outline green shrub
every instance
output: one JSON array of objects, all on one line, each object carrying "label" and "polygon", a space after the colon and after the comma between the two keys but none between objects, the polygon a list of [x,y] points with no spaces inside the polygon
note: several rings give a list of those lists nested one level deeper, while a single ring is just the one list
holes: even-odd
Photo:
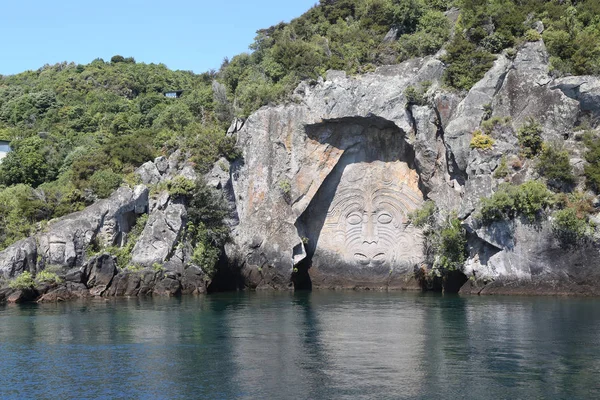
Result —
[{"label": "green shrub", "polygon": [[57,274],[57,273],[46,270],[41,270],[43,271],[38,272],[35,277],[35,281],[38,283],[53,283],[58,284],[62,282],[62,280]]},{"label": "green shrub", "polygon": [[423,91],[418,89],[413,86],[408,86],[404,93],[406,100],[407,107],[414,105],[426,105],[426,100]]},{"label": "green shrub", "polygon": [[501,184],[497,190],[490,198],[482,198],[480,202],[481,208],[480,217],[484,223],[489,223],[498,220],[505,220],[512,219],[518,216],[524,216],[532,223],[541,213],[549,207],[554,204],[555,198],[553,194],[547,188],[544,184],[538,181],[529,181],[517,186],[508,184]]},{"label": "green shrub", "polygon": [[473,149],[487,150],[492,148],[495,142],[493,138],[492,138],[486,134],[479,130],[475,130],[470,143],[470,147]]},{"label": "green shrub", "polygon": [[17,290],[24,290],[31,289],[35,287],[35,282],[32,275],[29,271],[25,271],[13,279],[9,283],[9,288]]},{"label": "green shrub", "polygon": [[[483,121],[481,124],[481,129],[486,135],[491,135],[494,130],[498,127],[507,126],[511,121],[511,117],[493,117]],[[485,110],[485,105],[484,108]]]},{"label": "green shrub", "polygon": [[289,195],[291,191],[291,184],[289,180],[290,179],[285,178],[281,180],[280,180],[278,184],[279,189],[283,195]]},{"label": "green shrub", "polygon": [[569,155],[567,151],[558,148],[557,145],[551,144],[553,145],[544,145],[535,168],[537,172],[548,180],[548,185],[558,189],[572,186],[575,182],[575,177],[573,173]]},{"label": "green shrub", "polygon": [[170,195],[174,197],[184,197],[186,198],[192,195],[196,187],[196,183],[192,180],[179,175],[173,179],[167,182],[168,190]]},{"label": "green shrub", "polygon": [[440,233],[439,242],[439,247],[437,251],[439,255],[439,265],[442,269],[451,271],[456,270],[462,270],[465,262],[468,256],[467,245],[466,232],[462,226],[460,220],[453,216],[448,218]]},{"label": "green shrub", "polygon": [[510,173],[508,168],[507,161],[505,156],[502,156],[499,163],[498,167],[494,170],[493,177],[497,179],[506,178],[509,174]]},{"label": "green shrub", "polygon": [[158,263],[154,263],[152,266],[153,271],[158,272],[163,272],[165,271],[165,267],[162,264]]},{"label": "green shrub", "polygon": [[539,154],[542,149],[543,142],[542,135],[542,126],[533,118],[529,116],[523,126],[518,130],[517,134],[518,140],[522,150],[522,152],[525,157],[532,158]]},{"label": "green shrub", "polygon": [[223,250],[224,245],[229,239],[229,230],[224,221],[229,213],[227,206],[219,193],[207,186],[203,180],[199,180],[196,185],[194,192],[189,201],[188,210],[188,221],[183,236],[182,241],[190,242],[193,247],[192,261],[196,264],[201,267],[204,272],[211,277],[215,275],[217,271],[217,265]]},{"label": "green shrub", "polygon": [[534,29],[529,29],[525,34],[525,40],[529,42],[534,42],[538,41],[542,39],[542,37],[540,33]]},{"label": "green shrub", "polygon": [[123,180],[122,175],[116,173],[111,169],[105,169],[94,172],[89,180],[89,186],[93,191],[99,198],[106,198],[110,196],[121,184]]},{"label": "green shrub", "polygon": [[586,186],[590,189],[597,193],[600,193],[600,139],[588,132],[584,137],[584,142],[587,149],[585,156],[586,163],[584,167],[584,174],[586,178]]},{"label": "green shrub", "polygon": [[434,202],[430,200],[426,200],[420,208],[408,214],[408,219],[414,226],[419,227],[423,227],[427,225],[433,225],[435,212],[438,210]]},{"label": "green shrub", "polygon": [[577,210],[571,207],[554,212],[552,222],[552,229],[555,236],[561,243],[565,247],[573,246],[581,242],[588,235],[591,230],[590,226],[585,217],[578,216]]},{"label": "green shrub", "polygon": [[447,47],[447,53],[441,60],[448,64],[444,77],[444,81],[450,86],[459,89],[468,90],[478,81],[483,77],[493,64],[495,57],[487,51],[480,48],[470,42],[461,34],[456,34],[454,38]]}]

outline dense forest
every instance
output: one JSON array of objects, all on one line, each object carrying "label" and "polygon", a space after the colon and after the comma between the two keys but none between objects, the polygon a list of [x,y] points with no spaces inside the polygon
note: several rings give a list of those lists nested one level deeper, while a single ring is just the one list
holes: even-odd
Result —
[{"label": "dense forest", "polygon": [[[263,105],[284,100],[302,79],[316,79],[329,69],[341,69],[353,74],[371,71],[378,65],[398,63],[409,58],[434,54],[445,48],[442,60],[449,66],[444,80],[450,90],[468,90],[490,67],[497,54],[503,52],[510,56],[522,42],[541,38],[534,24],[541,20],[545,27],[542,35],[551,57],[552,73],[557,76],[573,74],[600,74],[600,3],[596,0],[322,0],[299,18],[258,31],[250,51],[225,60],[219,70],[196,74],[186,71],[171,71],[164,65],[136,63],[134,58],[114,55],[109,62],[98,58],[85,66],[66,62],[10,76],[0,76],[0,139],[9,140],[12,150],[0,165],[0,249],[42,227],[45,221],[79,210],[99,198],[107,197],[118,185],[135,183],[134,168],[160,154],[168,155],[176,149],[184,149],[199,171],[204,173],[221,155],[233,159],[237,153],[231,140],[225,136],[226,128],[234,117],[245,117]],[[171,90],[184,90],[182,98],[166,98],[164,93]]]}]

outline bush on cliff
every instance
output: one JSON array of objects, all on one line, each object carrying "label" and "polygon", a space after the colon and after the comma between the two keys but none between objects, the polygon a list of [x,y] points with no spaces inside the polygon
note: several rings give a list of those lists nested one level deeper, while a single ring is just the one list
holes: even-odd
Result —
[{"label": "bush on cliff", "polygon": [[490,223],[494,221],[513,219],[519,216],[523,216],[532,222],[539,218],[542,212],[554,204],[555,198],[553,193],[549,191],[544,183],[537,181],[529,181],[519,185],[501,184],[496,192],[488,198],[482,198],[480,202],[481,209],[480,214],[481,220],[485,223]]},{"label": "bush on cliff", "polygon": [[24,271],[24,272],[12,279],[9,283],[9,288],[17,290],[24,290],[33,289],[35,286],[35,282],[32,275],[29,271]]},{"label": "bush on cliff", "polygon": [[528,158],[533,158],[541,152],[543,144],[542,132],[542,128],[538,121],[537,121],[532,117],[528,117],[526,121],[517,132],[517,136],[523,155]]},{"label": "bush on cliff", "polygon": [[560,148],[555,144],[547,144],[543,146],[535,167],[539,174],[547,179],[548,186],[558,189],[570,190],[575,182],[575,177],[572,171],[569,154],[566,150]]},{"label": "bush on cliff", "polygon": [[585,157],[586,163],[584,167],[584,172],[586,179],[586,186],[596,193],[600,193],[600,139],[588,132],[585,136],[584,140],[587,150]]},{"label": "bush on cliff", "polygon": [[182,243],[187,242],[191,244],[193,248],[192,260],[196,265],[200,266],[207,275],[212,276],[216,273],[217,264],[220,258],[225,244],[229,239],[229,229],[223,220],[228,217],[229,213],[227,206],[220,193],[207,186],[203,180],[199,179],[189,201],[188,208],[188,221],[182,239]]}]

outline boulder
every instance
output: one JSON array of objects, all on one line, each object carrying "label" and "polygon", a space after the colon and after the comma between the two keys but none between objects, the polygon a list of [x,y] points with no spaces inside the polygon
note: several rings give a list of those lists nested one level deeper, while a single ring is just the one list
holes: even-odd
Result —
[{"label": "boulder", "polygon": [[139,177],[141,182],[146,185],[159,183],[161,180],[161,174],[156,165],[152,161],[148,161],[140,166],[135,170],[135,174]]},{"label": "boulder", "polygon": [[179,240],[185,222],[186,214],[186,208],[182,201],[175,199],[169,199],[168,197],[163,201],[159,201],[159,206],[152,211],[141,235],[138,239],[132,251],[132,256],[131,260],[132,264],[151,267],[154,263],[164,263],[172,253]]},{"label": "boulder", "polygon": [[34,273],[37,271],[37,247],[36,238],[30,237],[17,242],[0,252],[0,276],[6,279],[14,277],[26,271]]},{"label": "boulder", "polygon": [[86,286],[91,289],[90,293],[95,296],[100,296],[107,290],[117,272],[117,266],[116,257],[109,254],[100,254],[102,255],[95,256],[90,259],[83,268],[84,272]]}]

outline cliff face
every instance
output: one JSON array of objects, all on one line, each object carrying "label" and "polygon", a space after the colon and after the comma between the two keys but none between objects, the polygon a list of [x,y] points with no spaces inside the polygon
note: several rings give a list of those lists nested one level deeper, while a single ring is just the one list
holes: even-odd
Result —
[{"label": "cliff face", "polygon": [[[349,77],[343,72],[329,71],[325,79],[300,84],[287,104],[261,108],[245,121],[235,120],[227,134],[235,135],[243,156],[230,165],[222,159],[206,177],[207,184],[224,192],[233,212],[228,222],[232,233],[214,285],[221,288],[248,287],[257,289],[318,288],[420,289],[422,283],[416,280],[431,268],[424,229],[413,224],[408,216],[430,199],[443,215],[456,215],[467,233],[468,255],[460,279],[462,293],[525,293],[600,294],[600,255],[597,238],[566,249],[555,236],[549,219],[533,223],[523,217],[483,224],[478,216],[480,198],[492,195],[504,181],[516,184],[539,179],[531,160],[519,158],[520,148],[515,132],[531,117],[541,123],[544,141],[557,142],[569,150],[570,162],[582,187],[583,149],[573,128],[585,121],[593,127],[600,118],[600,78],[581,76],[553,79],[548,72],[548,57],[542,41],[525,44],[512,60],[501,54],[486,75],[467,93],[450,92],[440,83],[446,66],[436,57],[413,59],[399,65],[382,67],[366,75]],[[191,245],[183,238],[189,214],[186,202],[162,189],[149,196],[149,187],[159,189],[178,177],[197,179],[192,166],[178,160],[183,156],[177,152],[168,159],[160,157],[143,165],[136,171],[142,184],[131,189],[123,186],[108,199],[50,223],[35,236],[18,242],[0,253],[0,273],[5,281],[27,271],[35,274],[52,266],[65,281],[33,291],[0,290],[0,300],[19,301],[41,297],[47,301],[71,297],[195,293],[205,292],[212,278],[194,260]],[[471,148],[472,133],[493,116],[504,122],[489,132],[494,145],[487,149]],[[93,254],[92,249],[128,246],[130,268],[118,268],[118,259],[107,253]],[[521,161],[501,175],[495,173],[507,159]],[[134,246],[130,233],[138,221],[142,221]]]},{"label": "cliff face", "polygon": [[[232,166],[231,184],[239,221],[233,230],[234,243],[226,249],[231,264],[239,266],[249,287],[285,288],[293,282],[299,287],[398,289],[416,287],[415,274],[424,264],[423,232],[411,224],[406,216],[428,198],[446,213],[456,212],[468,232],[469,254],[464,274],[470,279],[462,291],[503,293],[536,290],[546,293],[599,293],[597,266],[600,260],[597,244],[589,242],[575,249],[565,250],[553,235],[548,221],[533,225],[521,219],[483,226],[475,217],[480,198],[491,195],[504,180],[516,183],[538,178],[530,162],[498,179],[493,174],[503,159],[520,154],[516,132],[531,116],[541,123],[544,141],[559,142],[570,148],[575,172],[582,175],[581,145],[575,143],[572,132],[583,119],[594,121],[600,114],[597,101],[600,90],[598,77],[572,77],[552,80],[548,72],[548,57],[542,41],[527,43],[512,60],[501,55],[482,80],[464,95],[448,91],[440,84],[445,65],[435,58],[415,59],[396,66],[378,68],[374,73],[353,77],[331,70],[324,80],[299,85],[290,104],[262,108],[247,119],[243,127],[233,127],[244,157]],[[510,117],[505,127],[493,130],[494,146],[488,150],[471,149],[472,133],[489,117]],[[414,101],[414,91],[422,91],[428,102]]]}]

